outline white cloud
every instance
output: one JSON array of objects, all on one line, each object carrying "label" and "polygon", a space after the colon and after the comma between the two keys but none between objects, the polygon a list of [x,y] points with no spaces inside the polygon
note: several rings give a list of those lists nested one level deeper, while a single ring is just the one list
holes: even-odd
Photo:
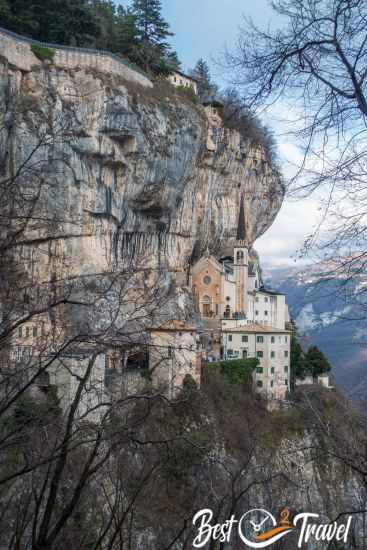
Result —
[{"label": "white cloud", "polygon": [[[296,261],[301,264],[308,260],[299,256],[306,239],[318,226],[320,219],[320,207],[319,196],[314,195],[307,198],[303,198],[297,201],[288,199],[285,200],[273,224],[262,237],[256,241],[255,246],[260,255],[261,263],[265,266],[273,267],[291,265]],[[295,107],[284,101],[280,101],[263,114],[263,120],[273,128],[277,141],[280,167],[286,180],[295,175],[297,169],[302,165],[303,153],[293,137],[288,133],[296,120],[300,119],[300,113]]]},{"label": "white cloud", "polygon": [[[285,201],[279,213],[272,226],[268,229],[266,233],[255,242],[255,247],[260,255],[261,262],[265,266],[279,266],[288,265],[295,262],[303,245],[305,240],[317,226],[319,219],[319,202],[315,199],[310,198],[297,202]],[[302,260],[297,259],[302,264]]]}]

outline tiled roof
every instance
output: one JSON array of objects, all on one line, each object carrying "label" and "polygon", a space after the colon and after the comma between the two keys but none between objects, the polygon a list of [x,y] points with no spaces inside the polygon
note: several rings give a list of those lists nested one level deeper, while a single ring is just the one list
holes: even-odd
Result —
[{"label": "tiled roof", "polygon": [[259,290],[258,288],[258,292],[260,292],[272,295],[285,295],[285,294],[279,291],[275,291],[270,289],[267,289],[263,287],[262,286]]},{"label": "tiled roof", "polygon": [[172,72],[180,75],[185,78],[186,78],[195,82],[198,82],[198,80],[192,76],[189,75],[183,72],[178,69],[176,69],[172,71]]},{"label": "tiled roof", "polygon": [[258,323],[252,323],[246,324],[242,326],[230,327],[225,327],[223,322],[222,327],[222,332],[228,332],[251,333],[281,333],[290,334],[291,331],[270,326],[266,326]]}]

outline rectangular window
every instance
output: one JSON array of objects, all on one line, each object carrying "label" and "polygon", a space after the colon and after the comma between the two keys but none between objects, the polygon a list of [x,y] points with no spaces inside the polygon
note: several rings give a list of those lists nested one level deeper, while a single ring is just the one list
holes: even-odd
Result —
[{"label": "rectangular window", "polygon": [[275,358],[275,351],[271,351],[271,355],[270,353],[271,358]]},{"label": "rectangular window", "polygon": [[275,368],[273,367],[271,367],[271,374],[274,374],[275,372]]},{"label": "rectangular window", "polygon": [[257,357],[262,358],[263,356],[263,351],[257,351]]},{"label": "rectangular window", "polygon": [[228,341],[230,341],[231,343],[232,339],[232,335],[229,335],[228,337]]},{"label": "rectangular window", "polygon": [[33,337],[37,337],[38,330],[36,325],[35,327],[34,325],[33,330]]},{"label": "rectangular window", "polygon": [[284,352],[284,356],[287,357],[288,357],[288,350],[285,350]]},{"label": "rectangular window", "polygon": [[242,342],[248,342],[248,336],[246,335],[242,335]]},{"label": "rectangular window", "polygon": [[259,311],[257,309],[255,312],[256,317],[257,316],[259,315]]},{"label": "rectangular window", "polygon": [[288,379],[285,379],[285,385],[288,385]]},{"label": "rectangular window", "polygon": [[262,374],[263,372],[263,367],[258,367],[257,366],[256,371],[258,374]]},{"label": "rectangular window", "polygon": [[268,297],[265,297],[265,302],[268,302]]},{"label": "rectangular window", "polygon": [[284,366],[284,372],[287,373],[288,371],[288,366]]},{"label": "rectangular window", "polygon": [[264,312],[265,317],[266,316],[268,316],[268,312],[266,309]]},{"label": "rectangular window", "polygon": [[289,342],[288,341],[288,336],[285,336],[285,343]]},{"label": "rectangular window", "polygon": [[30,334],[30,330],[29,327],[26,327],[26,337],[28,338]]},{"label": "rectangular window", "polygon": [[258,380],[257,383],[257,387],[263,387],[263,382],[260,380]]},{"label": "rectangular window", "polygon": [[275,343],[275,337],[273,336],[271,336],[271,343]]},{"label": "rectangular window", "polygon": [[263,343],[264,341],[264,337],[262,336],[257,336],[257,343]]},{"label": "rectangular window", "polygon": [[19,327],[18,330],[18,337],[22,337],[22,327]]},{"label": "rectangular window", "polygon": [[233,355],[233,350],[232,349],[228,349],[227,351],[227,355]]},{"label": "rectangular window", "polygon": [[273,379],[270,383],[270,386],[273,387],[274,385]]}]

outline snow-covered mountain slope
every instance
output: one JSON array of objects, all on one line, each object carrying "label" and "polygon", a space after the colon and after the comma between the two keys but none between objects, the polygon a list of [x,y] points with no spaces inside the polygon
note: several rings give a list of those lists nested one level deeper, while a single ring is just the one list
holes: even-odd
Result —
[{"label": "snow-covered mountain slope", "polygon": [[304,338],[305,344],[315,344],[325,353],[333,366],[333,372],[336,382],[356,401],[367,400],[367,340],[367,300],[365,295],[367,290],[367,269],[356,269],[352,272],[341,272],[328,263],[299,268],[275,269],[270,271],[270,284],[286,294],[291,316],[296,322],[300,333]]}]

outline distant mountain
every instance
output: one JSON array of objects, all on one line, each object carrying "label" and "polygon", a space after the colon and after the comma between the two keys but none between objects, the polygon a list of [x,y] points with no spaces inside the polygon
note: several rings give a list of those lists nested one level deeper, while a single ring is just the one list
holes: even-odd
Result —
[{"label": "distant mountain", "polygon": [[365,295],[367,288],[367,270],[360,266],[355,266],[347,273],[338,269],[332,262],[300,268],[281,268],[271,269],[268,281],[270,285],[286,294],[291,316],[295,320],[306,345],[313,344],[318,346],[326,355],[333,366],[335,380],[354,401],[367,401],[367,307]]}]

